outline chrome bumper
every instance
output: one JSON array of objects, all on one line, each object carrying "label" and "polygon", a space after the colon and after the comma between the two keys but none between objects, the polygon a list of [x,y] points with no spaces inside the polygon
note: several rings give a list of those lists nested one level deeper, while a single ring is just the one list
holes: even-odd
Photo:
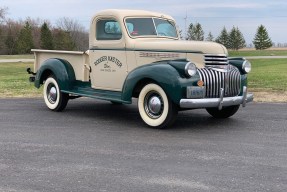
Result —
[{"label": "chrome bumper", "polygon": [[224,89],[221,89],[221,91],[220,98],[215,98],[195,99],[181,99],[180,102],[180,107],[183,108],[191,108],[189,109],[196,108],[213,108],[215,107],[219,109],[220,111],[222,108],[222,107],[242,104],[243,107],[245,107],[246,103],[253,101],[253,94],[249,93],[247,93],[247,87],[244,86],[243,88],[243,92],[242,96],[228,97],[223,97],[224,93]]}]

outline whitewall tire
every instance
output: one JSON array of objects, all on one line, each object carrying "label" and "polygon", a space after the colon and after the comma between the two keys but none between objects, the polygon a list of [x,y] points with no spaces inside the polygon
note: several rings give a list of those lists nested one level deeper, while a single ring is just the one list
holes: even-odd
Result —
[{"label": "whitewall tire", "polygon": [[47,78],[44,84],[43,94],[45,103],[50,110],[57,111],[62,111],[66,107],[69,97],[69,95],[60,91],[59,86],[57,82],[53,76],[51,76]]},{"label": "whitewall tire", "polygon": [[177,108],[168,97],[164,91],[159,85],[152,83],[150,83],[143,87],[141,91],[140,92],[138,100],[138,109],[141,117],[144,122],[148,125],[155,128],[165,128],[171,125],[174,121],[176,117],[178,112]]}]

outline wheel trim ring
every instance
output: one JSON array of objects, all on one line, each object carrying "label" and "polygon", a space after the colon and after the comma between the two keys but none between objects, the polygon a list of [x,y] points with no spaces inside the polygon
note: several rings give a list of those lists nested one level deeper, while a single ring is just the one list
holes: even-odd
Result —
[{"label": "wheel trim ring", "polygon": [[[145,112],[150,118],[154,119],[158,119],[163,113],[164,107],[164,103],[162,98],[159,93],[155,92],[156,91],[151,91],[145,96],[143,104],[144,106]],[[156,102],[154,106],[152,105],[153,101],[152,102],[153,98],[155,102]],[[161,106],[158,106],[159,105]]]},{"label": "wheel trim ring", "polygon": [[52,104],[56,103],[58,95],[57,90],[57,89],[54,84],[50,83],[47,88],[47,97],[48,101]]}]

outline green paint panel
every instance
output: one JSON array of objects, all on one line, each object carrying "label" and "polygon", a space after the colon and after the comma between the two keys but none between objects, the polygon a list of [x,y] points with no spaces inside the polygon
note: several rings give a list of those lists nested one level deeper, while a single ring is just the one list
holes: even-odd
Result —
[{"label": "green paint panel", "polygon": [[228,58],[229,62],[229,64],[230,64],[238,68],[241,74],[245,74],[245,73],[242,68],[242,66],[245,60],[244,58]]},{"label": "green paint panel", "polygon": [[124,101],[120,98],[122,98],[122,93],[120,92],[115,91],[111,91],[95,89],[91,88],[91,84],[89,83],[84,83],[80,81],[76,81],[72,89],[65,90],[61,90],[62,92],[71,94],[79,96],[89,97],[92,98],[105,100],[112,101],[120,103],[125,103],[129,104],[132,103],[128,101]]},{"label": "green paint panel", "polygon": [[124,85],[123,90],[123,96],[121,100],[130,101],[132,97],[133,91],[136,87],[142,83],[145,84],[148,82],[153,82],[157,84],[163,88],[167,95],[175,104],[179,104],[179,100],[186,97],[186,87],[189,86],[196,85],[196,83],[199,79],[199,75],[195,75],[194,77],[190,78],[186,78],[182,72],[182,67],[186,65],[186,61],[178,61],[177,66],[178,67],[174,67],[175,63],[171,65],[167,63],[160,62],[148,65],[142,66],[129,73]]},{"label": "green paint panel", "polygon": [[35,85],[38,89],[40,86],[47,77],[51,75],[55,76],[59,85],[60,89],[64,90],[64,89],[68,90],[72,87],[75,81],[75,74],[73,68],[69,62],[65,60],[61,59],[48,59],[42,64],[40,68],[37,72],[35,79]]}]

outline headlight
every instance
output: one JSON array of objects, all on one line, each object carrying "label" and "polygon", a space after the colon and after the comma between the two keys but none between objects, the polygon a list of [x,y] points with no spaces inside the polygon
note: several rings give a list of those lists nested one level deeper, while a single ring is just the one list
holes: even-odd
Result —
[{"label": "headlight", "polygon": [[247,60],[245,60],[242,66],[242,68],[245,73],[249,73],[251,70],[251,63]]},{"label": "headlight", "polygon": [[185,74],[190,77],[191,77],[196,74],[197,70],[197,69],[194,63],[188,62],[185,66]]}]

